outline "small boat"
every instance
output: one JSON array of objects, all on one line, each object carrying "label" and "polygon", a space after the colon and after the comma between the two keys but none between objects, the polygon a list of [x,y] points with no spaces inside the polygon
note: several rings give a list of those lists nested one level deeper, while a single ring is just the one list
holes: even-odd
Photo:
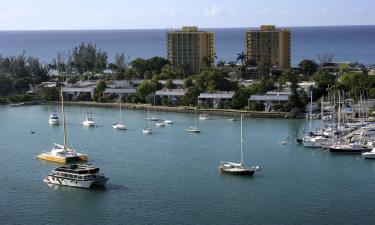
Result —
[{"label": "small boat", "polygon": [[143,134],[152,134],[152,132],[151,128],[145,128],[142,130]]},{"label": "small boat", "polygon": [[165,122],[163,123],[168,124],[173,124],[173,121],[171,120],[167,120],[169,119],[163,121]]},{"label": "small boat", "polygon": [[339,144],[333,145],[329,147],[330,152],[337,153],[343,153],[360,154],[368,151],[368,148],[365,147],[360,144],[354,143],[351,143],[347,144]]},{"label": "small boat", "polygon": [[89,127],[93,127],[95,126],[95,122],[92,117],[88,114],[87,114],[85,119],[82,123],[83,125]]},{"label": "small boat", "polygon": [[166,123],[162,122],[158,122],[160,123],[156,123],[155,126],[160,127],[165,127],[166,125]]},{"label": "small boat", "polygon": [[[148,127],[147,127],[142,130],[143,134],[152,134],[152,129],[150,127],[150,121],[152,120],[148,120]],[[150,118],[149,115],[149,107],[148,109],[148,116],[145,118]]]},{"label": "small boat", "polygon": [[159,121],[159,119],[155,117],[147,117],[144,119],[151,121]]},{"label": "small boat", "polygon": [[200,130],[195,127],[190,127],[186,129],[187,132],[196,133],[200,133]]},{"label": "small boat", "polygon": [[123,123],[122,118],[122,114],[121,109],[122,111],[121,102],[121,96],[119,99],[119,121],[116,123],[115,123],[112,125],[114,129],[121,130],[127,130],[127,127],[125,123]]},{"label": "small boat", "polygon": [[210,118],[208,114],[200,114],[199,117],[200,120],[209,120]]},{"label": "small boat", "polygon": [[194,127],[190,127],[186,129],[185,130],[185,131],[193,133],[200,133],[200,130],[196,128],[198,127],[195,125],[197,125],[196,121],[197,117],[196,116],[197,108],[195,108],[195,116],[194,114],[195,123]]},{"label": "small boat", "polygon": [[230,118],[226,120],[230,121],[236,121],[236,119],[234,118]]},{"label": "small boat", "polygon": [[59,123],[59,119],[56,113],[54,113],[50,115],[49,118],[49,124],[54,125],[58,125]]},{"label": "small boat", "polygon": [[75,165],[64,166],[55,168],[48,176],[43,179],[44,183],[53,184],[67,186],[83,188],[90,188],[94,186],[104,186],[109,179],[104,176],[100,171],[98,167],[93,166],[89,165],[83,165],[73,164]]},{"label": "small boat", "polygon": [[240,163],[236,163],[224,161],[220,162],[219,169],[222,173],[226,173],[236,175],[252,176],[255,172],[260,170],[261,169],[260,166],[256,166],[248,167],[244,166],[243,153],[243,129],[242,125],[243,115],[241,115],[241,128],[240,143],[241,161]]},{"label": "small boat", "polygon": [[68,163],[76,161],[86,161],[87,159],[87,155],[82,153],[77,152],[73,149],[68,148],[67,145],[67,135],[65,118],[64,109],[63,93],[63,89],[61,86],[61,102],[62,106],[61,108],[62,114],[62,118],[64,137],[64,145],[60,145],[55,143],[55,147],[53,147],[51,151],[46,152],[39,155],[38,156],[39,159],[55,162],[60,163]]},{"label": "small boat", "polygon": [[365,159],[375,159],[375,148],[374,148],[369,152],[363,152],[362,155]]}]

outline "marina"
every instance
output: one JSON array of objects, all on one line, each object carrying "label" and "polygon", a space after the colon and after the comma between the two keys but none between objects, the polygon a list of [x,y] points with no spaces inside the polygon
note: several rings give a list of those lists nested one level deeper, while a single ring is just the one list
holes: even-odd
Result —
[{"label": "marina", "polygon": [[[130,224],[148,223],[161,224],[201,223],[226,224],[232,223],[241,224],[257,223],[266,224],[280,224],[303,223],[326,224],[334,221],[338,223],[374,223],[375,219],[372,215],[375,197],[368,195],[364,198],[364,193],[371,193],[373,185],[374,161],[365,159],[359,154],[333,154],[326,150],[305,148],[294,141],[290,141],[282,145],[279,141],[289,134],[291,139],[303,136],[303,130],[309,130],[309,121],[305,120],[244,118],[244,148],[249,155],[244,158],[246,165],[262,165],[262,171],[250,177],[225,176],[218,173],[218,164],[223,160],[240,161],[239,145],[240,125],[239,121],[228,122],[226,116],[216,116],[211,120],[200,122],[197,118],[197,127],[205,131],[199,135],[190,135],[184,131],[194,122],[194,114],[174,113],[156,111],[158,117],[173,120],[173,126],[153,130],[153,135],[146,137],[140,132],[148,121],[144,119],[147,111],[124,110],[127,120],[128,132],[111,132],[113,122],[119,115],[110,108],[90,108],[97,126],[93,129],[86,129],[80,124],[87,111],[85,107],[67,106],[65,110],[67,121],[69,146],[73,148],[78,147],[90,156],[88,163],[99,165],[109,179],[105,190],[88,190],[59,186],[49,186],[43,183],[42,179],[59,164],[36,160],[35,156],[54,142],[60,142],[64,132],[60,126],[49,126],[46,120],[51,112],[60,110],[57,105],[16,107],[0,106],[1,125],[0,152],[1,161],[0,168],[4,176],[0,185],[1,193],[1,212],[5,215],[12,215],[14,223],[26,223],[32,218],[35,223],[44,223],[50,221],[59,224],[72,223],[74,217],[84,212],[90,213],[91,217],[82,217],[80,221],[84,223],[98,223],[117,224],[126,221]],[[312,120],[312,131],[321,126],[321,120]],[[71,217],[67,217],[54,209],[62,207]],[[9,216],[1,216],[0,223],[10,220]],[[23,126],[14,126],[22,120]],[[233,213],[232,209],[241,209],[240,211]],[[22,144],[17,137],[22,137]],[[287,213],[292,216],[285,217]]]}]

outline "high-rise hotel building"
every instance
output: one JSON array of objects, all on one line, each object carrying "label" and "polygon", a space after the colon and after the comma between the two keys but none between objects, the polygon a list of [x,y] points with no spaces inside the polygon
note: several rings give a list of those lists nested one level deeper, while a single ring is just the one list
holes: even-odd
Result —
[{"label": "high-rise hotel building", "polygon": [[182,30],[179,30],[167,32],[167,57],[174,69],[178,69],[183,65],[188,66],[191,73],[199,73],[202,68],[204,68],[210,64],[209,66],[213,65],[214,61],[214,36],[213,32],[198,31],[198,27],[183,27]]},{"label": "high-rise hotel building", "polygon": [[290,68],[291,64],[291,35],[289,30],[285,29],[276,29],[276,27],[272,25],[264,25],[258,30],[252,30],[246,31],[246,56],[247,60],[252,60],[259,64],[268,61],[271,65],[281,69],[285,69]]}]

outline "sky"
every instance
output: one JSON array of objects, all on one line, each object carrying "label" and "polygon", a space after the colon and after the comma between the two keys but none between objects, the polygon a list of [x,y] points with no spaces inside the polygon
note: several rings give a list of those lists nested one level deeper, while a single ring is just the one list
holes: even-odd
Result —
[{"label": "sky", "polygon": [[173,0],[135,0],[131,1],[125,0],[0,0],[0,30],[64,30],[87,29],[143,29],[166,28],[177,28],[183,26],[193,25],[205,28],[236,27],[256,27],[262,24],[273,24],[279,26],[320,26],[343,25],[375,25],[375,0],[215,0]]}]

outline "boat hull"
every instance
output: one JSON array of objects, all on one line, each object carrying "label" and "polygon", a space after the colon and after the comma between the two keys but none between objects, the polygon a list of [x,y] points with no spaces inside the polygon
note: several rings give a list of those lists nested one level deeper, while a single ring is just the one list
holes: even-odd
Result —
[{"label": "boat hull", "polygon": [[86,189],[90,188],[94,186],[105,186],[105,185],[108,180],[108,178],[101,177],[96,179],[90,180],[80,180],[65,178],[57,177],[50,175],[43,180],[45,183],[58,185],[74,187],[82,188],[86,188]]},{"label": "boat hull", "polygon": [[220,169],[221,172],[227,174],[235,175],[244,176],[252,176],[255,172],[255,170],[248,170],[234,171],[222,169]]},{"label": "boat hull", "polygon": [[347,149],[333,148],[329,148],[330,152],[336,153],[340,153],[355,154],[360,154],[364,152],[366,152],[366,150],[362,149]]},{"label": "boat hull", "polygon": [[43,153],[37,156],[38,159],[49,161],[59,163],[68,163],[80,161],[87,161],[87,156],[83,155],[71,156],[63,157],[50,155],[48,154]]}]

